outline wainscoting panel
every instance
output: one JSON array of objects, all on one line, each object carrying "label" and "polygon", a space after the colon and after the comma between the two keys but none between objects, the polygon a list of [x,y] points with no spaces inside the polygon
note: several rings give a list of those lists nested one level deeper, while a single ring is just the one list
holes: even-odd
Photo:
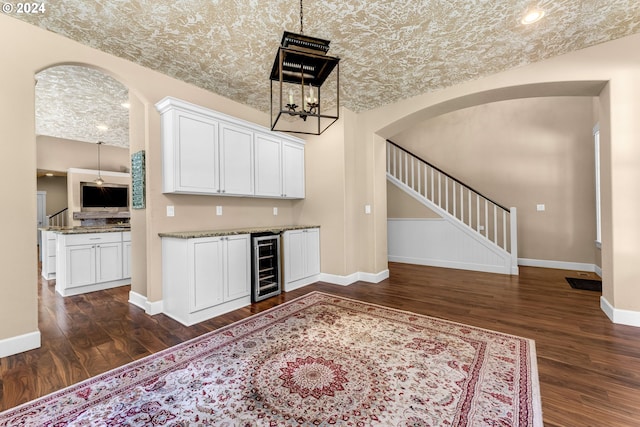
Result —
[{"label": "wainscoting panel", "polygon": [[461,230],[444,219],[388,219],[388,261],[488,272],[511,274],[509,253],[502,253],[496,250],[491,243],[480,237],[473,236]]}]

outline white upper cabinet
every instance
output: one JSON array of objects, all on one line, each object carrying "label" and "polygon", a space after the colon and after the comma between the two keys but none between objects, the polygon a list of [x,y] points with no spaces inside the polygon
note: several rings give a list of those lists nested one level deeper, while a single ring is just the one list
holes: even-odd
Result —
[{"label": "white upper cabinet", "polygon": [[252,131],[241,127],[224,123],[220,123],[220,192],[232,195],[254,195],[254,170],[253,166],[254,158],[254,135]]},{"label": "white upper cabinet", "polygon": [[263,134],[256,134],[255,139],[255,193],[257,196],[272,197],[283,197],[282,184],[282,172],[281,149],[282,143],[281,139],[276,138]]},{"label": "white upper cabinet", "polygon": [[288,198],[305,198],[304,161],[304,148],[297,144],[294,144],[287,141],[283,141],[282,148],[283,180],[283,197]]},{"label": "white upper cabinet", "polygon": [[289,198],[304,198],[304,140],[272,131],[267,128],[210,110],[178,99],[167,97],[157,103],[156,107],[161,114],[163,163],[163,193],[171,193]]}]

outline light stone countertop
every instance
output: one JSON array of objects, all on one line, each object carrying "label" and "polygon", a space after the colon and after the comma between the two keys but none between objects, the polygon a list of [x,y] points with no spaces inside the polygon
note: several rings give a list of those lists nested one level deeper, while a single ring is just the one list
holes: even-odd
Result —
[{"label": "light stone countertop", "polygon": [[229,229],[214,230],[194,231],[172,232],[166,232],[158,233],[159,237],[185,239],[196,238],[213,237],[233,235],[243,234],[264,233],[270,233],[277,234],[284,231],[301,229],[320,228],[320,225],[285,225],[283,226],[270,226]]},{"label": "light stone countertop", "polygon": [[67,227],[57,226],[43,227],[39,229],[45,231],[49,231],[61,234],[81,234],[98,233],[115,232],[130,231],[130,225],[108,225],[106,226],[65,226]]}]

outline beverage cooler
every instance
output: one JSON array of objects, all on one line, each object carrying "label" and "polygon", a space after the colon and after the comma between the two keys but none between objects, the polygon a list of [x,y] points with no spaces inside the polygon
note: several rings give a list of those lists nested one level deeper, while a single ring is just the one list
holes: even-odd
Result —
[{"label": "beverage cooler", "polygon": [[280,252],[280,234],[252,234],[252,253],[253,257],[252,270],[252,301],[257,302],[281,293]]}]

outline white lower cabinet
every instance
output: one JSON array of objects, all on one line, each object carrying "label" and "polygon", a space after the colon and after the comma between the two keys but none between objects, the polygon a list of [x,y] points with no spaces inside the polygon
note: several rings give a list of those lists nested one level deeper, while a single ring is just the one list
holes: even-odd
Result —
[{"label": "white lower cabinet", "polygon": [[162,237],[163,274],[163,313],[186,325],[191,325],[250,304],[251,267],[250,262],[250,234],[182,239]]},{"label": "white lower cabinet", "polygon": [[123,242],[122,243],[122,273],[124,278],[131,277],[131,232],[122,232],[122,238]]},{"label": "white lower cabinet", "polygon": [[56,275],[56,233],[52,231],[46,231],[42,230],[41,253],[41,273],[42,277],[48,280],[55,279]]},{"label": "white lower cabinet", "polygon": [[309,229],[290,230],[284,232],[283,247],[284,271],[284,290],[289,291],[317,281],[320,273],[320,239],[319,228],[311,228]]},{"label": "white lower cabinet", "polygon": [[56,291],[63,296],[75,295],[83,293],[106,289],[130,283],[129,275],[123,276],[123,251],[122,232],[108,232],[106,233],[64,234],[57,235],[56,266]]}]

